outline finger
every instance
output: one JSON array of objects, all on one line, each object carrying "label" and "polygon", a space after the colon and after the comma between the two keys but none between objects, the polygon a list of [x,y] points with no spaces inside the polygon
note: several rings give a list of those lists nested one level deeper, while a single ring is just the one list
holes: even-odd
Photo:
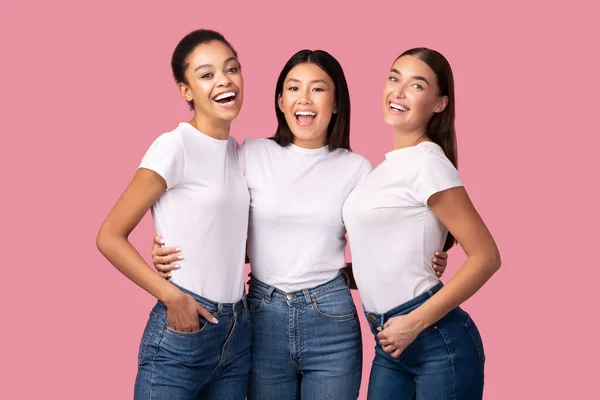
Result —
[{"label": "finger", "polygon": [[398,349],[394,346],[392,345],[388,345],[384,347],[382,347],[385,352],[389,354],[390,354],[397,350]]},{"label": "finger", "polygon": [[390,353],[393,358],[397,358],[401,355],[402,351],[401,349],[396,349],[391,353]]},{"label": "finger", "polygon": [[181,265],[177,264],[168,264],[160,263],[158,264],[154,264],[157,271],[165,273],[167,273],[173,270],[179,269]]},{"label": "finger", "polygon": [[183,256],[182,256],[177,253],[178,254],[174,254],[166,256],[154,256],[153,255],[152,260],[154,264],[166,264],[173,263],[179,261],[183,259]]},{"label": "finger", "polygon": [[154,248],[152,251],[152,255],[155,256],[165,256],[174,255],[178,254],[181,250],[181,248],[177,247],[162,247],[160,248]]},{"label": "finger", "polygon": [[384,324],[384,328],[388,328],[391,324],[389,320]]},{"label": "finger", "polygon": [[382,339],[380,339],[379,342],[382,346],[382,347],[390,345],[390,343],[388,339],[386,338]]},{"label": "finger", "polygon": [[167,279],[171,277],[171,273],[169,272],[165,272],[157,271],[158,274],[163,278]]},{"label": "finger", "polygon": [[439,265],[435,264],[433,264],[433,266],[434,270],[438,272],[442,272],[443,273],[446,268],[446,266]]},{"label": "finger", "polygon": [[217,324],[219,321],[209,312],[204,308],[199,305],[198,306],[198,314],[199,314],[203,317],[209,322],[215,324]]},{"label": "finger", "polygon": [[447,261],[448,256],[447,252],[441,251],[436,251],[434,255],[442,260]]},{"label": "finger", "polygon": [[382,330],[381,326],[378,326],[377,329],[380,333]]},{"label": "finger", "polygon": [[447,260],[441,259],[437,257],[434,257],[432,260],[434,268],[445,268],[447,264]]},{"label": "finger", "polygon": [[153,245],[158,245],[160,248],[160,246],[165,244],[165,242],[163,238],[159,235],[156,235],[153,239]]}]

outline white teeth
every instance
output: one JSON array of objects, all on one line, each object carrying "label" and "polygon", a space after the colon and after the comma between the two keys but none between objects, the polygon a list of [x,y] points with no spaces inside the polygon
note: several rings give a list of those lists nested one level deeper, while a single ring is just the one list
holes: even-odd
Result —
[{"label": "white teeth", "polygon": [[406,108],[400,105],[392,103],[390,103],[390,107],[397,110],[402,111],[408,111],[408,108]]},{"label": "white teeth", "polygon": [[298,111],[294,114],[297,116],[316,116],[316,114],[315,112],[305,111]]},{"label": "white teeth", "polygon": [[236,96],[234,92],[226,92],[216,97],[214,100],[217,101],[232,97]]}]

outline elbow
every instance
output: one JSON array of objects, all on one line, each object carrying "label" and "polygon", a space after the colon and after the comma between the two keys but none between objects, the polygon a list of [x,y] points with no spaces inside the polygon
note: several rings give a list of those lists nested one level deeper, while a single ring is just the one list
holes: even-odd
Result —
[{"label": "elbow", "polygon": [[107,233],[104,225],[102,225],[97,234],[96,239],[96,246],[99,251],[104,255],[105,253],[107,238]]},{"label": "elbow", "polygon": [[490,259],[490,266],[493,273],[495,273],[500,269],[501,265],[501,259],[500,254],[497,249],[493,253],[492,257]]},{"label": "elbow", "polygon": [[110,248],[114,247],[115,241],[121,235],[116,231],[110,225],[105,222],[100,228],[96,237],[96,246],[99,251],[106,257],[108,252]]}]

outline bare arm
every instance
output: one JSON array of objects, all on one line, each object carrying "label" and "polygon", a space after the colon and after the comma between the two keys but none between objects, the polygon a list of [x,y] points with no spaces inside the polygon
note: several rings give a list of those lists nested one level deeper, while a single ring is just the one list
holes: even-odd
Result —
[{"label": "bare arm", "polygon": [[458,241],[467,255],[467,260],[454,276],[447,284],[428,300],[409,314],[391,318],[386,323],[383,330],[378,334],[383,349],[394,357],[398,357],[407,346],[427,327],[433,324],[470,297],[482,287],[485,283],[500,267],[501,263],[498,249],[490,233],[471,202],[463,187],[457,187],[433,194],[428,201],[428,205],[448,230]]},{"label": "bare arm", "polygon": [[[122,273],[132,281],[165,304],[168,309],[169,325],[175,329],[185,331],[192,331],[199,328],[197,316],[201,311],[198,304],[190,297],[155,273],[147,264],[128,240],[130,234],[154,202],[166,189],[166,184],[163,178],[153,171],[142,168],[137,171],[129,185],[108,215],[97,235],[96,244],[101,253]],[[214,318],[209,314],[207,320]]]},{"label": "bare arm", "polygon": [[453,309],[461,304],[479,290],[496,271],[500,268],[501,262],[498,249],[488,229],[473,205],[464,187],[457,187],[434,194],[429,198],[428,205],[438,218],[455,238],[464,250],[467,256],[467,260],[448,283],[430,299],[411,313],[424,329],[440,319]]},{"label": "bare arm", "polygon": [[108,215],[98,233],[96,243],[99,250],[118,270],[139,286],[164,303],[168,302],[169,298],[175,295],[178,289],[155,274],[128,240],[128,237],[154,202],[166,189],[166,184],[163,178],[156,173],[147,169],[139,169],[129,185]]}]

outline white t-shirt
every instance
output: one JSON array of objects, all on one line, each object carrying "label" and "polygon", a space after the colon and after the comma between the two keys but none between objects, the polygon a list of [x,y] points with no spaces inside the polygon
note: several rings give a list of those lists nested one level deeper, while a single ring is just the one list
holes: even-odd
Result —
[{"label": "white t-shirt", "polygon": [[462,185],[459,173],[445,155],[441,147],[431,142],[423,142],[415,146],[396,150],[386,154],[386,159],[354,189],[345,203],[343,213],[352,251],[354,276],[366,310],[371,312],[384,313],[418,296],[439,282],[432,267],[433,253],[442,249],[448,232],[427,205],[427,201],[432,194]]},{"label": "white t-shirt", "polygon": [[179,245],[184,259],[178,262],[182,268],[172,271],[171,281],[201,296],[217,302],[232,303],[241,299],[244,289],[244,269],[249,203],[249,195],[243,174],[237,160],[237,142],[231,136],[226,140],[218,140],[206,135],[187,123],[181,123],[175,130],[163,134],[153,142],[139,166],[154,171],[163,177],[167,184],[167,189],[152,206],[152,213],[157,233],[163,237],[167,246]]},{"label": "white t-shirt", "polygon": [[248,240],[248,253],[253,274],[257,279],[286,292],[290,292],[314,287],[333,279],[345,265],[344,259],[346,243],[342,212],[343,203],[350,192],[356,185],[372,168],[368,160],[359,155],[340,148],[330,152],[326,146],[318,149],[306,149],[291,145],[283,148],[271,139],[247,139],[241,146],[238,153],[251,195]]}]

